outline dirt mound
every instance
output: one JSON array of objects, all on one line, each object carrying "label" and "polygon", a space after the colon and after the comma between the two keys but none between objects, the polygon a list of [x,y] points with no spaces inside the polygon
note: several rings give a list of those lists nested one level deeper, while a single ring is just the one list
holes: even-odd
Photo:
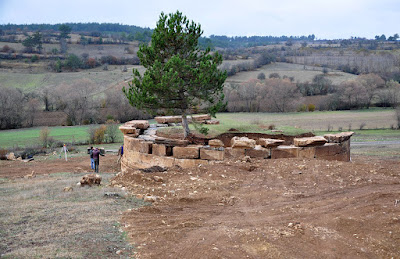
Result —
[{"label": "dirt mound", "polygon": [[[363,157],[356,157],[350,163],[331,161],[288,159],[276,160],[254,160],[250,163],[239,161],[228,161],[186,170],[174,168],[164,172],[121,174],[114,178],[115,183],[125,186],[129,191],[140,196],[149,195],[160,197],[152,206],[123,213],[123,222],[140,258],[322,258],[344,257],[351,258],[400,258],[400,205],[395,204],[400,198],[400,162],[375,160]],[[162,177],[163,181],[155,181],[154,176]],[[251,164],[253,170],[248,170]]]}]

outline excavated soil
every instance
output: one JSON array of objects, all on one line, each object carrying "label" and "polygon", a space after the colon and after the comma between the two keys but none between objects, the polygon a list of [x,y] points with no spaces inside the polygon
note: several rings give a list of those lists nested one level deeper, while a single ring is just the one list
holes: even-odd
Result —
[{"label": "excavated soil", "polygon": [[272,160],[254,160],[247,162],[233,160],[186,170],[174,168],[164,172],[144,172],[138,171],[133,174],[120,174],[114,178],[113,184],[124,186],[131,192],[139,197],[148,194],[157,197],[157,201],[150,206],[128,211],[123,214],[122,220],[131,242],[136,246],[136,258],[400,258],[400,162],[395,160],[379,160],[361,156],[353,158],[352,162],[290,159]]},{"label": "excavated soil", "polygon": [[[353,156],[352,162],[344,162],[294,159],[238,161],[233,160],[190,169],[174,168],[164,172],[157,172],[157,170],[139,171],[133,174],[120,174],[114,178],[113,184],[124,186],[132,193],[139,197],[148,194],[157,196],[158,200],[151,205],[125,212],[122,216],[122,224],[136,250],[135,258],[400,258],[400,160],[384,160],[363,156]],[[51,160],[37,160],[26,163],[19,161],[0,161],[0,177],[14,178],[23,177],[34,171],[38,174],[47,174],[65,172],[89,172],[89,160],[86,156],[71,158],[67,162],[61,159]],[[100,160],[100,172],[118,172],[115,155],[107,155]]]}]

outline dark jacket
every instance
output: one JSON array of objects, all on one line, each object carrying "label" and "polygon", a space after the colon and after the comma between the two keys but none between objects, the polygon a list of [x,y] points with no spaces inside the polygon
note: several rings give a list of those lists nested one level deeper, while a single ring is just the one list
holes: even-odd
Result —
[{"label": "dark jacket", "polygon": [[93,150],[92,148],[89,152],[90,156],[90,158],[93,158]]},{"label": "dark jacket", "polygon": [[92,153],[93,157],[93,159],[98,160],[99,160],[100,150],[98,149],[94,149]]}]

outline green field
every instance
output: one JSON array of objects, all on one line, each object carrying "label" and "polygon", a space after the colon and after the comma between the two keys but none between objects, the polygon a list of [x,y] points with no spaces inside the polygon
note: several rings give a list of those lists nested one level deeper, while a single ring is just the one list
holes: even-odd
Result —
[{"label": "green field", "polygon": [[[355,135],[352,141],[360,142],[371,141],[400,140],[400,130],[393,130],[389,128],[396,123],[393,109],[372,109],[368,110],[344,111],[307,112],[291,113],[221,113],[217,114],[217,119],[221,121],[219,125],[208,125],[209,131],[209,136],[215,136],[235,128],[238,132],[273,133],[268,128],[271,126],[279,130],[288,135],[295,135],[307,132],[312,132],[316,135],[322,135],[329,132],[330,133],[339,132],[339,127],[343,131],[354,131]],[[31,146],[40,144],[39,137],[41,127],[0,131],[0,148],[7,148]],[[51,136],[57,141],[72,143],[86,142],[88,139],[88,130],[90,126],[81,126],[67,127],[49,127]],[[169,128],[161,130],[174,131],[182,129],[178,127],[174,129]],[[122,133],[118,131],[118,137],[120,142],[122,142]],[[361,124],[365,124],[362,130],[360,130]],[[154,124],[154,119],[149,122]],[[330,125],[330,131],[327,130]],[[194,126],[190,127],[194,130]]]},{"label": "green field", "polygon": [[[39,137],[40,131],[43,127],[34,127],[36,128],[31,128],[11,130],[6,130],[0,131],[0,148],[13,148],[40,145]],[[73,126],[69,127],[65,126],[63,127],[49,127],[50,131],[50,137],[52,137],[57,141],[69,143],[75,143],[84,142],[88,140],[88,129],[92,126]],[[118,140],[122,142],[123,135],[118,129]]]}]

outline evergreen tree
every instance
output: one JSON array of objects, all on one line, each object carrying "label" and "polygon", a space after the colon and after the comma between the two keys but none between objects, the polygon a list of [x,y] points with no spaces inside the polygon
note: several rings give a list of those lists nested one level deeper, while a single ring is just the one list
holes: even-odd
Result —
[{"label": "evergreen tree", "polygon": [[59,38],[60,47],[60,50],[62,53],[66,53],[67,49],[67,44],[66,39],[71,37],[69,35],[72,29],[72,28],[65,24],[61,24],[58,29],[59,29],[60,33]]},{"label": "evergreen tree", "polygon": [[217,67],[222,63],[222,56],[217,52],[211,55],[209,47],[204,51],[199,50],[198,41],[203,32],[200,25],[188,20],[180,11],[167,15],[161,13],[160,18],[152,35],[151,46],[142,45],[137,54],[141,63],[146,69],[143,76],[135,68],[133,72],[133,79],[128,88],[123,90],[131,105],[141,109],[146,109],[154,114],[161,111],[176,114],[181,114],[185,139],[190,132],[187,120],[187,116],[194,107],[205,105],[209,113],[213,115],[224,106],[223,84],[227,76],[225,72],[220,71]]}]

